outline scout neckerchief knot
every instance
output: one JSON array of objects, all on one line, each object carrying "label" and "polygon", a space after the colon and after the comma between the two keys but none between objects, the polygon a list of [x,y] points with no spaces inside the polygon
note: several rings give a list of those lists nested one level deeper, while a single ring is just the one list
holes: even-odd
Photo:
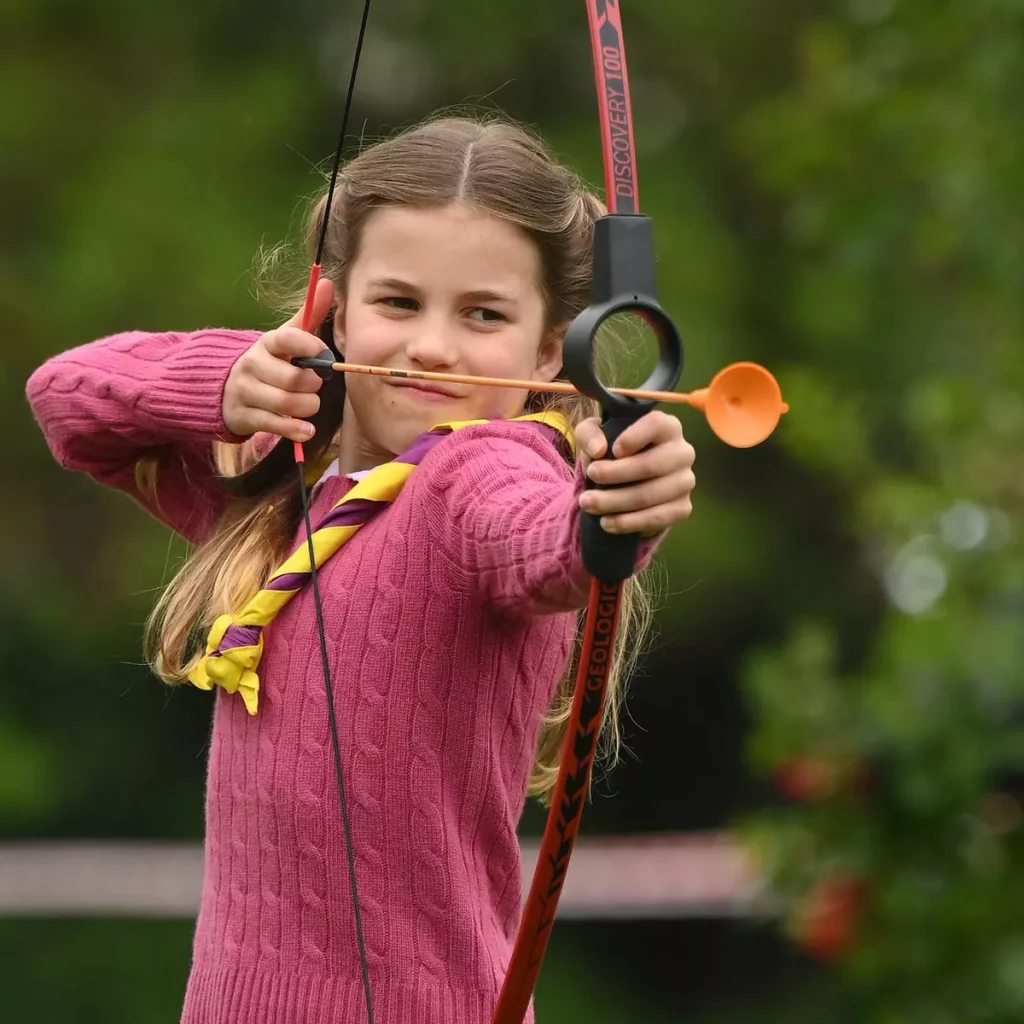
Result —
[{"label": "scout neckerchief knot", "polygon": [[[257,670],[263,651],[263,630],[286,604],[312,578],[308,548],[304,543],[271,575],[263,588],[236,614],[223,614],[214,621],[208,637],[205,655],[188,676],[190,683],[209,691],[215,684],[230,693],[239,692],[250,715],[257,713],[259,682]],[[420,436],[409,449],[395,459],[376,468],[360,481],[325,514],[312,534],[316,563],[318,569],[366,523],[396,498],[405,482],[429,451],[448,434],[464,427],[489,422],[485,420],[470,420],[443,424]],[[516,421],[540,422],[558,431],[573,449],[574,443],[569,423],[560,413],[546,412],[518,417]]]}]

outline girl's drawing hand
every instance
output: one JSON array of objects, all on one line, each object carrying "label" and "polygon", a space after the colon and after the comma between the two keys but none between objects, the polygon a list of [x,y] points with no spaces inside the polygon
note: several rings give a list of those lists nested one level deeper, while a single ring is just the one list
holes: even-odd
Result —
[{"label": "girl's drawing hand", "polygon": [[[282,326],[264,334],[235,362],[226,381],[222,402],[222,418],[228,430],[239,437],[265,431],[299,442],[307,441],[313,434],[313,426],[303,421],[318,412],[320,402],[318,394],[322,381],[315,371],[291,365],[292,358],[316,356],[324,349],[323,342],[313,334],[302,331],[300,327],[302,316],[301,310]],[[311,322],[320,325],[334,302],[333,285],[325,279],[319,282],[313,304]]]},{"label": "girl's drawing hand", "polygon": [[611,489],[588,489],[581,495],[579,503],[582,510],[601,516],[601,526],[610,533],[636,533],[652,536],[687,518],[692,512],[691,493],[695,485],[694,465],[696,451],[684,438],[680,420],[664,412],[654,409],[624,430],[613,446],[614,460],[605,459],[607,445],[598,420],[593,418],[580,423],[575,433],[588,477],[597,484],[625,485]]}]

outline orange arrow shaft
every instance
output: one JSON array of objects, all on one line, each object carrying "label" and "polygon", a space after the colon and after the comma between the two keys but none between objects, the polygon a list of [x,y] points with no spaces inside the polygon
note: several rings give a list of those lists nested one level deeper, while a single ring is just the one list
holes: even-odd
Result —
[{"label": "orange arrow shaft", "polygon": [[[471,385],[480,385],[554,393],[575,394],[579,391],[570,383],[557,381],[547,382],[453,374],[425,371],[410,371],[338,362],[333,364],[333,369],[338,372],[347,372],[388,377]],[[698,405],[700,400],[695,394],[624,388],[607,388],[610,392],[626,397],[668,403]]]}]

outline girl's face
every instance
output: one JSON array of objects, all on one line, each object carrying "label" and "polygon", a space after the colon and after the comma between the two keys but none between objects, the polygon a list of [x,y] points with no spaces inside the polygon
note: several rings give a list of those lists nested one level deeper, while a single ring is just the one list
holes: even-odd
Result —
[{"label": "girl's face", "polygon": [[[561,334],[546,329],[539,259],[534,245],[517,227],[465,204],[454,203],[442,208],[387,207],[374,212],[365,225],[358,255],[350,270],[346,299],[335,316],[335,341],[347,362],[399,369],[546,381],[554,379],[562,362]],[[349,373],[340,452],[342,472],[371,468],[404,452],[419,435],[438,424],[452,420],[509,418],[521,414],[527,391],[501,388],[411,381]]]}]

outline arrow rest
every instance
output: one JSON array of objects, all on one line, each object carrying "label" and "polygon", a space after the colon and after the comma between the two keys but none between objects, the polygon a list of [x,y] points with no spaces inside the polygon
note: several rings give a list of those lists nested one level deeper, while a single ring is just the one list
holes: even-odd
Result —
[{"label": "arrow rest", "polygon": [[[321,379],[325,381],[329,380],[336,375],[335,365],[338,359],[330,348],[326,348],[315,357],[299,358],[292,359],[292,363],[297,366],[314,370]],[[341,374],[337,376],[345,377]]]}]

